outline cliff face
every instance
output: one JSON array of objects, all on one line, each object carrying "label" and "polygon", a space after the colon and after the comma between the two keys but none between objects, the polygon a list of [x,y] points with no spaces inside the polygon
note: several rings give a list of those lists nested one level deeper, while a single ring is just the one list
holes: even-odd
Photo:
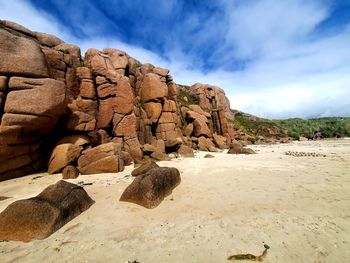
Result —
[{"label": "cliff face", "polygon": [[93,157],[89,157],[91,162],[106,163],[115,168],[111,171],[119,171],[133,159],[137,161],[148,155],[155,159],[168,159],[166,153],[174,152],[185,153],[191,152],[191,148],[214,151],[218,148],[225,148],[231,140],[227,117],[230,117],[230,106],[223,90],[218,87],[196,83],[186,92],[196,98],[200,105],[179,103],[178,96],[181,90],[174,82],[169,70],[141,63],[124,52],[116,49],[106,48],[101,51],[90,48],[82,59],[79,47],[65,43],[55,36],[31,31],[17,24],[6,21],[0,21],[0,181],[47,169],[51,172],[59,172],[68,164],[82,165],[81,158],[86,157],[89,148],[112,142],[114,146],[99,147]]}]

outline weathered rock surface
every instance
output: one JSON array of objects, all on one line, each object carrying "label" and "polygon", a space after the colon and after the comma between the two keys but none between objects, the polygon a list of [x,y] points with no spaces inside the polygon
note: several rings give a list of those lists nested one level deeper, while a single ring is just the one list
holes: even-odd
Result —
[{"label": "weathered rock surface", "polygon": [[137,176],[144,174],[153,168],[160,167],[152,160],[148,160],[132,171],[131,175],[136,177]]},{"label": "weathered rock surface", "polygon": [[163,99],[163,98],[168,96],[168,90],[167,86],[163,83],[157,75],[152,73],[147,73],[144,77],[141,87],[141,99],[145,102],[146,102],[159,99]]},{"label": "weathered rock surface", "polygon": [[9,240],[29,242],[34,239],[43,239],[49,236],[71,220],[89,208],[94,202],[88,195],[82,187],[61,180],[55,184],[48,187],[36,197],[17,201],[9,205],[0,215],[0,240]]},{"label": "weathered rock surface", "polygon": [[45,57],[38,44],[33,40],[29,38],[16,35],[12,34],[0,27],[0,75],[5,74],[3,75],[12,74],[22,76],[45,77],[49,77],[49,74]]},{"label": "weathered rock surface", "polygon": [[253,150],[249,148],[245,148],[238,144],[234,144],[230,146],[230,148],[227,153],[230,154],[255,154],[257,153]]},{"label": "weathered rock surface", "polygon": [[[193,156],[193,149],[217,151],[217,147],[224,150],[233,139],[243,135],[235,133],[226,118],[232,117],[227,97],[221,88],[206,84],[196,84],[186,90],[175,83],[168,69],[157,67],[151,64],[143,64],[122,51],[114,48],[106,48],[101,51],[93,48],[88,49],[83,59],[78,46],[66,43],[52,35],[32,31],[11,21],[0,21],[0,133],[0,181],[48,169],[50,173],[60,171],[70,164],[76,165],[81,173],[119,172],[125,165],[140,160],[145,156],[158,160],[170,160],[169,156]],[[79,148],[83,153],[72,154],[74,146]],[[107,143],[116,143],[118,150],[113,150]],[[244,141],[255,142],[245,134]],[[64,150],[62,144],[72,144]],[[52,153],[47,149],[56,149]]]},{"label": "weathered rock surface", "polygon": [[62,172],[62,179],[74,179],[78,177],[79,175],[79,171],[75,166],[69,165],[65,167]]},{"label": "weathered rock surface", "polygon": [[192,148],[188,146],[184,145],[181,145],[177,152],[178,152],[179,155],[183,157],[194,157],[194,153]]},{"label": "weathered rock surface", "polygon": [[179,171],[176,168],[158,167],[150,170],[147,173],[137,176],[134,180],[125,190],[120,198],[120,201],[131,202],[142,206],[149,209],[157,207],[164,199],[167,195],[171,194],[173,189],[180,184],[181,180]]},{"label": "weathered rock surface", "polygon": [[74,161],[78,159],[81,153],[82,149],[82,147],[75,145],[71,143],[63,143],[65,144],[60,144],[56,146],[52,152],[51,156],[49,160],[48,171],[49,174],[57,173],[59,172],[65,167]]},{"label": "weathered rock surface", "polygon": [[121,154],[121,145],[117,143],[112,142],[103,144],[93,148],[85,150],[82,154],[78,160],[78,168],[81,174],[111,173],[121,171],[124,169],[124,165],[123,160]]}]

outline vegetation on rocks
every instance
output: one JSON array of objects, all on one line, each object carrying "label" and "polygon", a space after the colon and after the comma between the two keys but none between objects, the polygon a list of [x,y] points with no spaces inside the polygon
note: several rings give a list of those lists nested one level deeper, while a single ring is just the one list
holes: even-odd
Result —
[{"label": "vegetation on rocks", "polygon": [[231,120],[235,127],[244,132],[252,136],[262,136],[267,138],[274,137],[278,139],[286,137],[287,131],[275,122],[268,119],[261,118],[248,114],[241,112],[237,112],[235,115],[234,120]]},{"label": "vegetation on rocks", "polygon": [[179,94],[177,98],[181,105],[186,106],[194,104],[199,105],[199,102],[198,97],[193,94],[189,91],[190,87],[191,86],[176,84],[179,86],[180,90]]}]

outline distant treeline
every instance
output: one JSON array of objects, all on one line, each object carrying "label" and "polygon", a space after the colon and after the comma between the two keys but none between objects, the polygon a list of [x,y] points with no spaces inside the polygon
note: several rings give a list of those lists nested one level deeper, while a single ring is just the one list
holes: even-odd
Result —
[{"label": "distant treeline", "polygon": [[328,117],[313,119],[303,119],[299,118],[283,119],[273,119],[273,120],[261,118],[241,112],[235,112],[235,118],[232,122],[236,128],[245,132],[250,135],[258,137],[258,136],[281,138],[287,135],[295,139],[299,139],[300,136],[311,139],[316,135],[320,135],[324,138],[345,137],[350,137],[350,118],[336,117]]},{"label": "distant treeline", "polygon": [[312,138],[316,133],[320,133],[324,138],[341,137],[350,137],[350,118],[336,117],[323,117],[325,118],[309,119],[305,119],[297,118],[278,120],[271,120],[278,125],[284,128],[288,131],[288,135],[296,139],[297,139],[301,136],[308,138]]}]

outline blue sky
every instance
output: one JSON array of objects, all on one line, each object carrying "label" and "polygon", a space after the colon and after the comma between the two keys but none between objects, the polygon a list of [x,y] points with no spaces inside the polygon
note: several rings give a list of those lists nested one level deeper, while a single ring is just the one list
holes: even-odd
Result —
[{"label": "blue sky", "polygon": [[0,0],[0,18],[15,21],[33,30],[55,34],[65,41],[79,45],[83,51],[90,47],[101,49],[105,47],[114,47],[124,50],[144,63],[148,62],[169,68],[176,82],[189,85],[198,82],[214,84],[224,88],[233,108],[248,112],[259,116],[273,118],[335,116],[350,116],[350,0],[240,0],[191,0],[108,0],[58,0]]}]

